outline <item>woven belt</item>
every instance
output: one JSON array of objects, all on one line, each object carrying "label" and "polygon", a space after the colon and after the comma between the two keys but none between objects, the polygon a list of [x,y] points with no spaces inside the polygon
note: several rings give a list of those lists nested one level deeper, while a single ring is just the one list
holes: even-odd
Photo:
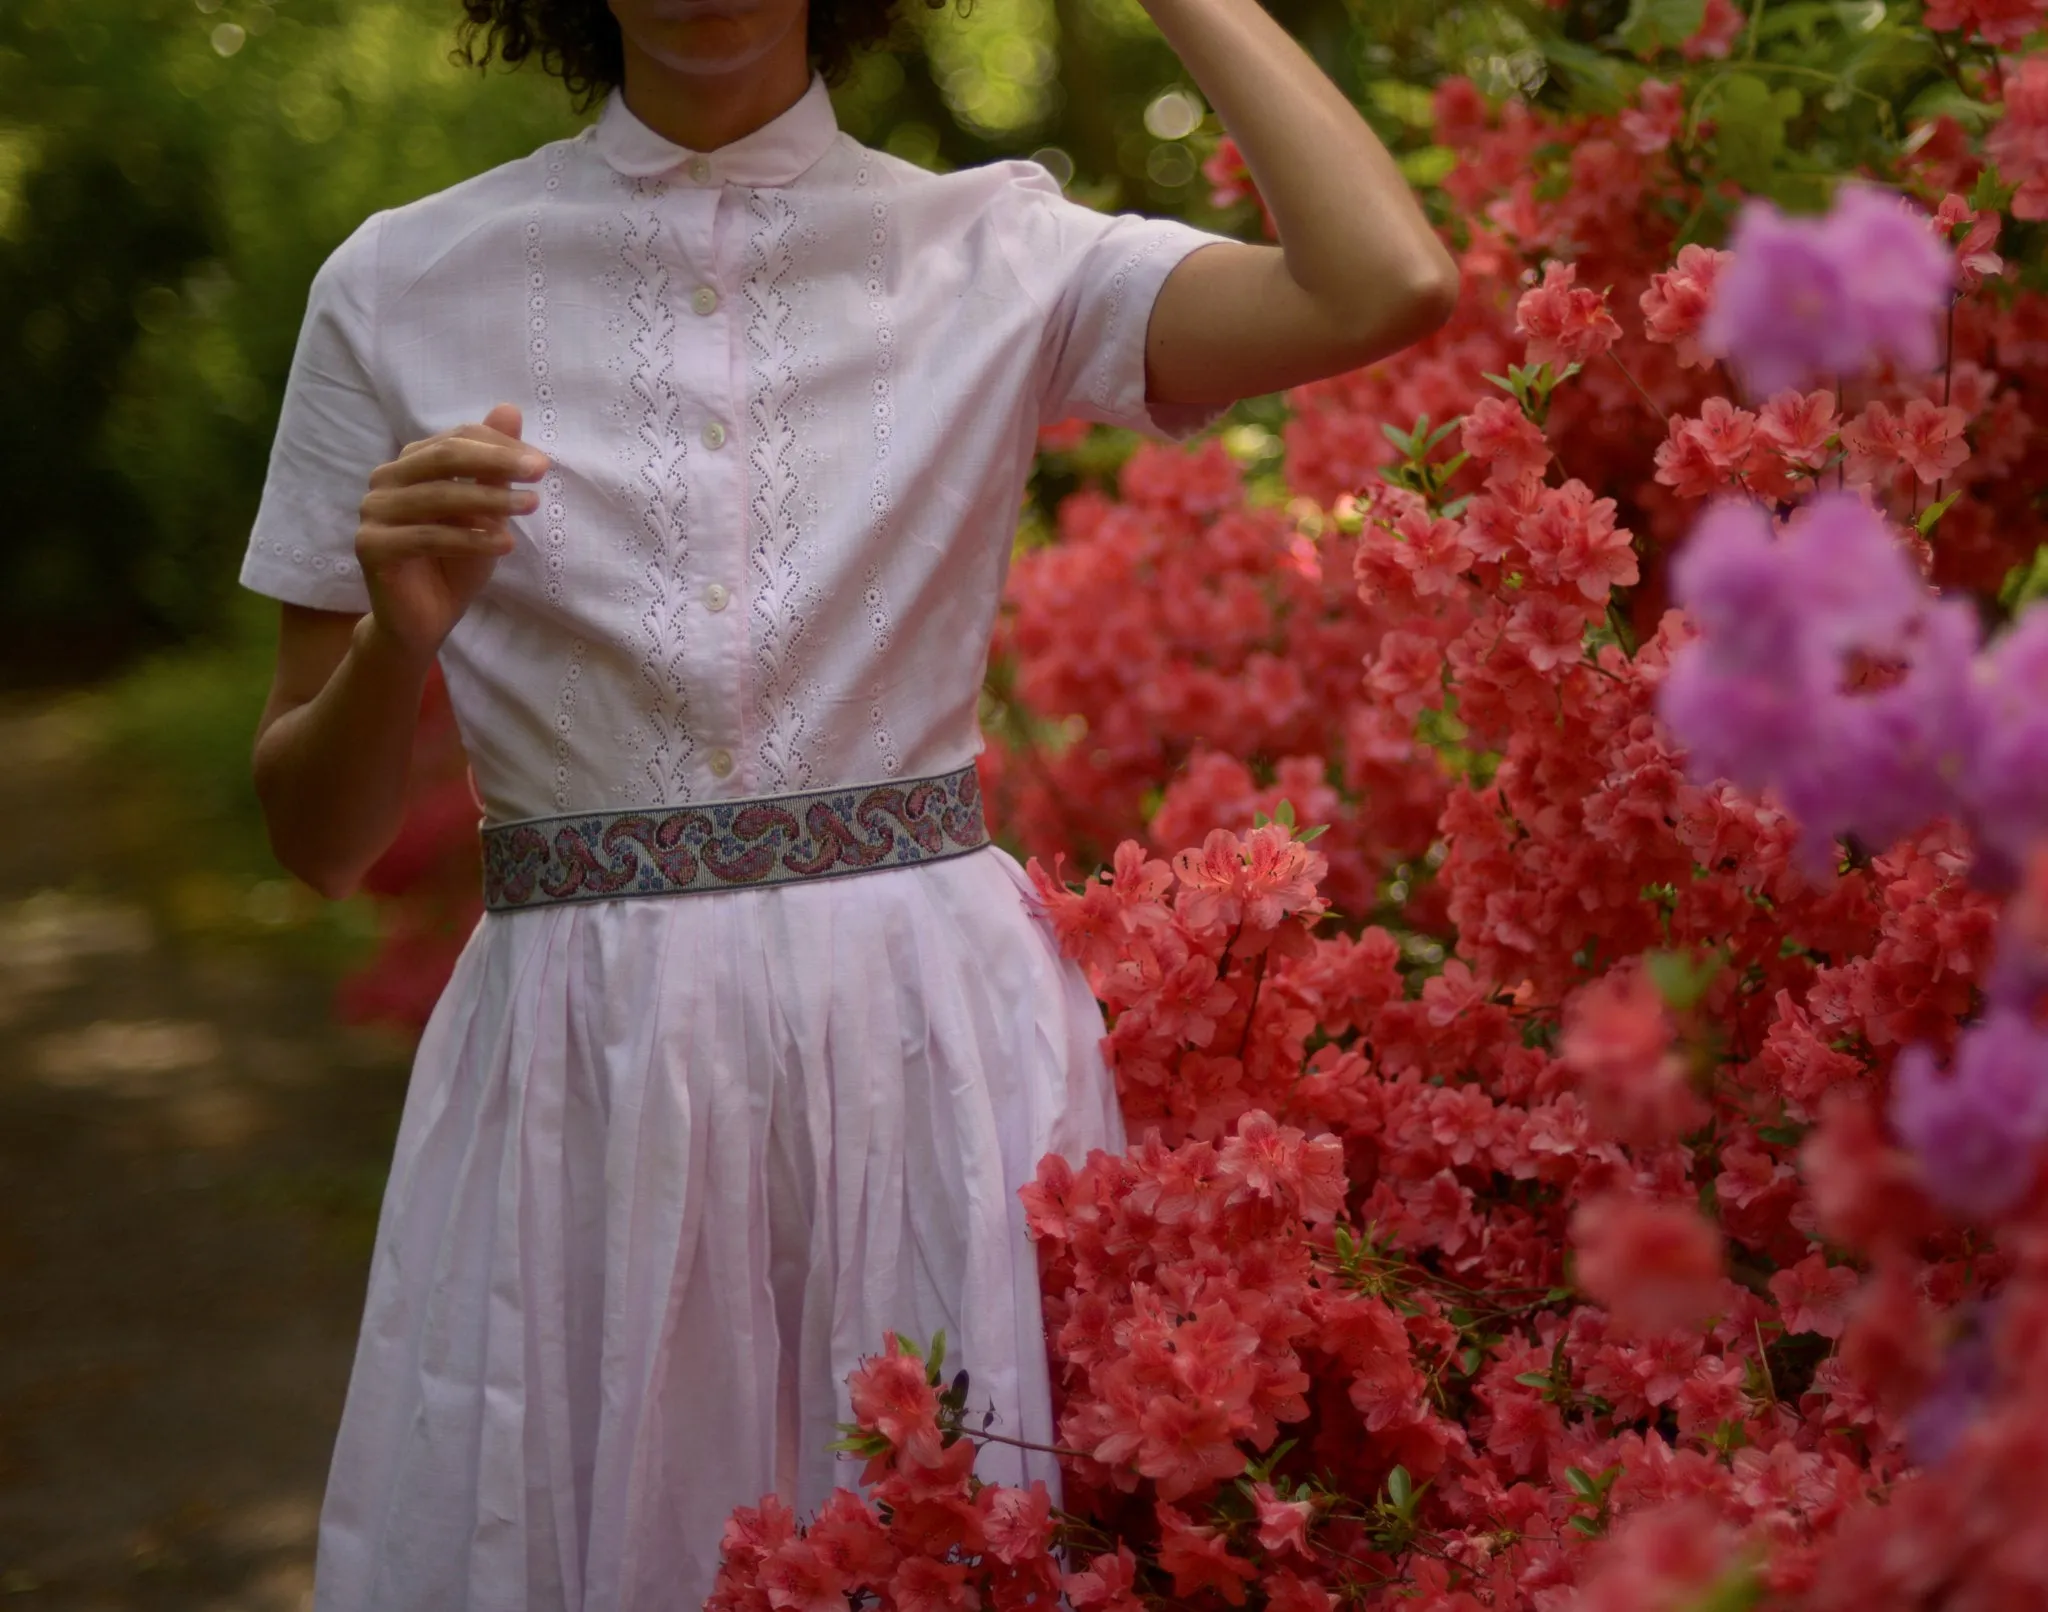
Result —
[{"label": "woven belt", "polygon": [[483,826],[484,903],[492,911],[516,910],[558,903],[763,887],[939,861],[980,849],[988,843],[976,770],[972,763],[951,773],[904,782],[634,811],[575,814]]}]

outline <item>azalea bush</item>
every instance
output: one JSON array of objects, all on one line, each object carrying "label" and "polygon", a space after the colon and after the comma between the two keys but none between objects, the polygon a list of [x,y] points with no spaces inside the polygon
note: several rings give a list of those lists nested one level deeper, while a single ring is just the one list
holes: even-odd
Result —
[{"label": "azalea bush", "polygon": [[[980,1484],[975,1449],[1004,1437],[938,1340],[885,1338],[849,1384],[848,1490],[812,1519],[767,1499],[732,1520],[717,1611],[1151,1606],[1652,1612],[2035,1609],[2048,1602],[2048,1184],[2048,568],[2037,464],[2048,419],[2048,65],[2040,0],[1831,5],[1640,0],[1629,7],[1515,7],[1535,68],[1429,85],[1409,158],[1464,265],[1465,297],[1444,332],[1384,365],[1316,385],[1190,449],[1139,448],[1067,427],[1049,434],[1039,486],[1048,531],[1018,553],[991,674],[984,774],[1000,831],[1030,857],[1042,913],[1103,1000],[1130,1151],[1042,1163],[1025,1203],[1041,1260],[1062,1492]],[[1226,142],[1208,172],[1256,230],[1258,201]]]}]

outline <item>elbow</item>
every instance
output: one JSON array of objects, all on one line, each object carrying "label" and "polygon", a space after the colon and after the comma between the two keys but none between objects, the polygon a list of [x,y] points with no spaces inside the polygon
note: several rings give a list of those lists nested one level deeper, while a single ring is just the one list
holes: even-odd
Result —
[{"label": "elbow", "polygon": [[268,839],[273,856],[283,870],[329,901],[340,901],[354,895],[362,884],[362,870],[344,865],[335,858],[321,854],[318,849],[297,843],[292,835],[281,832],[274,820],[269,827]]},{"label": "elbow", "polygon": [[304,871],[289,869],[324,899],[331,901],[341,901],[357,893],[361,885],[360,875],[347,873],[337,869],[308,868]]},{"label": "elbow", "polygon": [[1421,269],[1409,279],[1404,299],[1402,327],[1402,345],[1421,340],[1442,328],[1453,316],[1462,292],[1461,275],[1455,259],[1441,244],[1433,242],[1434,250]]},{"label": "elbow", "polygon": [[260,761],[254,779],[271,855],[283,870],[329,901],[348,899],[361,887],[363,869],[348,866],[316,843],[310,843],[308,834],[293,824],[291,812],[275,797]]},{"label": "elbow", "polygon": [[1399,275],[1365,307],[1353,309],[1354,322],[1342,345],[1340,358],[1344,368],[1364,368],[1435,334],[1451,319],[1460,301],[1462,286],[1458,265],[1450,253],[1432,239],[1430,252]]}]

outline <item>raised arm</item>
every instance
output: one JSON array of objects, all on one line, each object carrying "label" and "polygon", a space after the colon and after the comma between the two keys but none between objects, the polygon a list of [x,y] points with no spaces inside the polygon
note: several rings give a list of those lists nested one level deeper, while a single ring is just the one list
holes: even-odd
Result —
[{"label": "raised arm", "polygon": [[1239,146],[1278,228],[1279,247],[1232,243],[1200,249],[1182,261],[1160,289],[1147,334],[1148,398],[1161,404],[1213,404],[1278,391],[1372,362],[1431,333],[1449,317],[1458,295],[1458,271],[1391,156],[1357,111],[1256,0],[1144,0],[1147,9]]},{"label": "raised arm", "polygon": [[520,441],[520,410],[502,404],[477,423],[416,443],[372,474],[355,543],[373,609],[361,617],[286,605],[283,614],[275,682],[257,731],[254,779],[274,851],[283,866],[329,897],[349,895],[396,835],[403,815],[411,749],[425,683],[441,645],[513,543],[508,521],[536,506],[536,494],[513,484],[543,475],[547,458]]}]

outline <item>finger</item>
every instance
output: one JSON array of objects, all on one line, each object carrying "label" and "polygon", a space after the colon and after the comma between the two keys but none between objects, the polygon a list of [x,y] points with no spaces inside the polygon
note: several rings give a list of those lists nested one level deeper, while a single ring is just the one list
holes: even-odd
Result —
[{"label": "finger", "polygon": [[484,426],[516,440],[521,436],[523,427],[522,411],[515,405],[500,403],[492,408],[484,417]]},{"label": "finger", "polygon": [[483,529],[427,524],[367,527],[359,532],[357,546],[358,562],[368,570],[408,559],[501,557],[511,552],[517,543],[509,530],[501,525]]},{"label": "finger", "polygon": [[379,467],[371,476],[371,487],[408,486],[428,481],[458,479],[504,483],[537,480],[549,468],[546,457],[514,440],[490,440],[450,434],[407,448],[398,459]]},{"label": "finger", "polygon": [[364,524],[388,525],[435,524],[474,526],[532,512],[539,505],[538,493],[526,488],[509,488],[479,481],[438,480],[415,484],[371,489],[361,502],[359,513]]}]

